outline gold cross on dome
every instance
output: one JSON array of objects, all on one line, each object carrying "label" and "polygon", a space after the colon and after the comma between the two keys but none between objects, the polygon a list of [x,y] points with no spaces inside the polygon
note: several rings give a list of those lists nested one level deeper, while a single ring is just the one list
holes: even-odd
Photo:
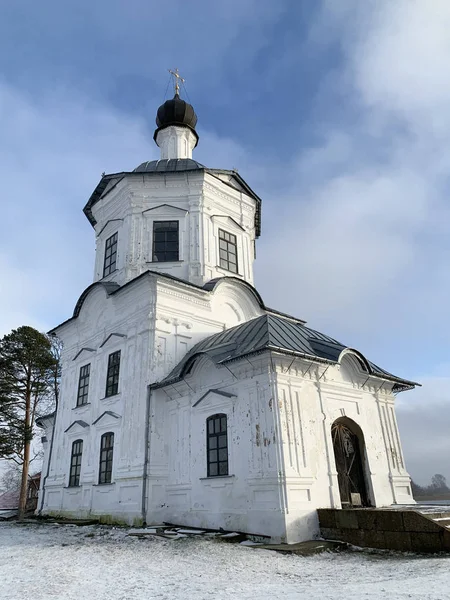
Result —
[{"label": "gold cross on dome", "polygon": [[181,77],[179,73],[177,68],[174,70],[168,69],[169,73],[173,76],[174,87],[174,91],[176,95],[179,95],[179,89],[180,89],[179,85],[179,81],[181,81],[181,83],[185,83],[185,79]]}]

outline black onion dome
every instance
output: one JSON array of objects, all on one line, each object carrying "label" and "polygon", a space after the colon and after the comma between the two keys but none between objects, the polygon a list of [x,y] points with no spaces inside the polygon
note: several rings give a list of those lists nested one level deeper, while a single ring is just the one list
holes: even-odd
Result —
[{"label": "black onion dome", "polygon": [[198,141],[198,136],[195,130],[197,119],[193,106],[186,102],[176,93],[172,99],[168,100],[158,108],[156,119],[157,128],[154,135],[154,139],[156,140],[157,133],[161,130],[169,126],[183,126],[191,129],[196,136]]}]

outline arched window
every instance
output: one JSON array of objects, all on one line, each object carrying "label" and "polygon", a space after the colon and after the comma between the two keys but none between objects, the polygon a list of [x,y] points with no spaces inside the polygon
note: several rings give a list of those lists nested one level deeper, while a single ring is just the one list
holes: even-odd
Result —
[{"label": "arched window", "polygon": [[114,433],[109,432],[102,435],[101,439],[100,456],[99,481],[99,484],[106,484],[111,483],[112,477],[113,452],[114,440]]},{"label": "arched window", "polygon": [[83,444],[83,440],[77,440],[73,442],[72,447],[70,468],[69,479],[69,487],[74,487],[79,486],[81,467]]},{"label": "arched window", "polygon": [[207,427],[207,476],[210,477],[228,475],[228,454],[227,431],[227,418],[225,414],[216,414],[208,418],[206,423]]}]

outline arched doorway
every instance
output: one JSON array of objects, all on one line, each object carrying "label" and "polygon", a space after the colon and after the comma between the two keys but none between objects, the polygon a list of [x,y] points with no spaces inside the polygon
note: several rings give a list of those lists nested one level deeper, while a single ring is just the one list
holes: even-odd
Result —
[{"label": "arched doorway", "polygon": [[349,419],[345,418],[340,418],[334,422],[331,429],[335,459],[336,467],[338,475],[338,481],[342,506],[346,508],[353,506],[368,506],[370,505],[364,472],[364,440],[362,432],[358,425]]}]

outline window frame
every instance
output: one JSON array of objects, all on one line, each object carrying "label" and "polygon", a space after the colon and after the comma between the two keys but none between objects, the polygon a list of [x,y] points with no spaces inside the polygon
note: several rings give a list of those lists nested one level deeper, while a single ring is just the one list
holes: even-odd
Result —
[{"label": "window frame", "polygon": [[80,487],[80,480],[82,460],[83,448],[83,439],[76,439],[72,444],[70,464],[69,473],[69,480],[68,487]]},{"label": "window frame", "polygon": [[100,442],[99,471],[98,484],[103,485],[112,484],[112,475],[114,451],[114,445],[115,437],[114,432],[106,432],[101,437]]},{"label": "window frame", "polygon": [[[107,398],[118,394],[119,392],[120,367],[121,361],[121,350],[117,350],[117,351],[110,353],[108,357],[107,374],[106,379],[105,398]],[[115,356],[119,356],[117,362],[113,362]]]},{"label": "window frame", "polygon": [[117,230],[113,235],[106,239],[105,244],[104,258],[103,265],[103,277],[105,277],[117,270],[117,258],[118,236]]},{"label": "window frame", "polygon": [[[206,448],[207,470],[207,477],[218,477],[229,476],[229,460],[228,437],[228,416],[224,413],[217,413],[206,418]],[[219,450],[226,450],[226,460],[220,458]],[[218,421],[218,432],[216,425]],[[223,427],[223,422],[226,425]]]},{"label": "window frame", "polygon": [[[77,395],[76,407],[85,406],[88,402],[89,389],[90,379],[90,371],[91,363],[81,366],[79,371],[79,375]],[[87,369],[87,374],[83,374],[83,369]]]},{"label": "window frame", "polygon": [[[152,224],[152,262],[158,263],[169,262],[180,262],[180,221],[176,218],[171,220],[154,220]],[[175,243],[175,240],[167,239],[168,235],[177,233],[176,234],[176,250],[167,250],[167,244],[171,244]],[[164,255],[164,258],[158,258],[156,248],[156,244],[164,244],[164,250],[157,251],[159,254]],[[163,225],[167,225],[168,231],[164,230],[156,231],[156,226],[160,226]],[[157,240],[157,234],[164,234],[164,240]],[[170,225],[176,224],[176,232],[174,230],[170,230]],[[176,254],[176,257],[167,258],[167,254]]]},{"label": "window frame", "polygon": [[[237,235],[234,234],[221,228],[218,228],[218,263],[219,267],[235,274],[239,274],[238,252]],[[235,262],[231,261],[230,258],[234,254]],[[225,257],[221,257],[221,253],[225,253]],[[234,247],[234,253],[229,250]]]}]

